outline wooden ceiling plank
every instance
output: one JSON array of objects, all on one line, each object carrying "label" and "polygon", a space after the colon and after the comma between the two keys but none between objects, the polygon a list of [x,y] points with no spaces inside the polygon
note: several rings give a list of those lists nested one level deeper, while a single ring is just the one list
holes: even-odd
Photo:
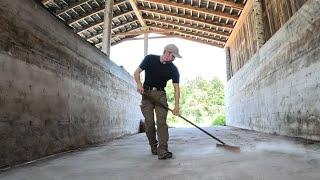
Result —
[{"label": "wooden ceiling plank", "polygon": [[[190,31],[195,31],[205,33],[209,33],[209,34],[214,36],[215,35],[222,36],[222,35],[215,33],[213,33],[210,31],[205,30],[196,28],[188,25],[180,25],[175,23],[169,22],[168,22],[161,20],[145,19],[148,21],[157,21],[164,24],[168,24],[166,25],[170,24],[174,26],[179,27],[179,26],[185,28],[192,30]],[[216,41],[221,43],[225,43],[225,42],[220,40],[214,39],[212,39],[208,37],[205,38],[210,39],[214,41]]]},{"label": "wooden ceiling plank", "polygon": [[235,9],[240,10],[240,11],[244,9],[244,5],[243,4],[239,4],[234,2],[223,0],[208,0],[208,1],[220,4],[227,6],[228,6]]},{"label": "wooden ceiling plank", "polygon": [[[120,28],[125,27],[127,25],[135,22],[139,20],[134,20],[132,21],[123,23],[116,26],[112,28],[113,31]],[[96,35],[89,37],[85,38],[88,40],[91,40],[100,36],[102,36],[103,32],[102,30],[101,32],[96,34]]]},{"label": "wooden ceiling plank", "polygon": [[182,15],[168,13],[160,11],[153,10],[147,9],[141,9],[141,11],[146,12],[147,12],[155,14],[160,14],[173,17],[179,19],[183,19],[185,24],[186,19],[187,20],[195,22],[200,23],[207,25],[211,27],[213,26],[214,27],[218,27],[225,28],[231,30],[233,29],[233,26],[221,24],[213,23],[213,22],[209,20],[210,21],[201,20],[196,18],[184,16]]},{"label": "wooden ceiling plank", "polygon": [[143,29],[147,29],[147,26],[142,17],[141,13],[138,8],[137,5],[137,4],[136,0],[129,0],[129,2],[131,6],[139,21],[139,22],[141,25]]},{"label": "wooden ceiling plank", "polygon": [[[103,13],[105,9],[105,7],[104,6],[100,6],[100,7],[91,12],[90,12],[87,14],[85,14],[75,19],[73,19],[67,22],[70,25],[88,17],[92,16],[96,14]],[[126,0],[122,0],[115,2],[114,5],[118,5],[126,2]],[[73,8],[69,8],[67,11],[71,9]]]},{"label": "wooden ceiling plank", "polygon": [[189,4],[176,3],[176,2],[164,0],[140,0],[142,1],[149,2],[153,2],[159,4],[166,5],[170,6],[183,8],[188,10],[191,11],[199,11],[197,12],[212,14],[212,15],[224,18],[228,18],[234,20],[235,22],[238,18],[237,16],[231,15],[228,13],[216,11],[211,10],[204,8],[195,7]]},{"label": "wooden ceiling plank", "polygon": [[[218,43],[211,39],[209,39],[205,37],[198,36],[191,34],[187,33],[177,30],[170,29],[171,32],[174,33],[173,36],[176,36],[174,37],[185,39],[196,42],[207,44],[214,46],[216,46],[222,48],[224,44],[225,43],[220,42]],[[150,26],[150,28],[154,28],[163,30],[167,30],[169,29],[154,26]],[[197,37],[203,39],[201,40],[197,40],[190,37]],[[212,43],[207,43],[205,42],[209,41]],[[174,35],[176,34],[180,34],[178,35]]]}]

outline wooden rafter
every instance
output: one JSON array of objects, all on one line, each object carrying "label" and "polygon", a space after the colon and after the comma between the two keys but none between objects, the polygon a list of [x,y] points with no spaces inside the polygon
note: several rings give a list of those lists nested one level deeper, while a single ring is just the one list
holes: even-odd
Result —
[{"label": "wooden rafter", "polygon": [[184,39],[201,43],[215,46],[219,47],[223,47],[223,43],[219,42],[215,42],[214,40],[204,37],[198,36],[188,33],[186,33],[182,31],[169,29],[162,27],[158,27],[154,25],[150,25],[151,30],[152,29],[161,30],[170,30],[170,32],[171,32],[169,36],[173,36],[175,37]]},{"label": "wooden rafter", "polygon": [[140,35],[146,33],[154,33],[163,34],[167,34],[171,32],[170,30],[144,30],[144,31],[128,32],[114,34],[114,36],[121,36],[136,35]]},{"label": "wooden rafter", "polygon": [[88,2],[90,0],[80,0],[76,2],[70,2],[69,6],[62,8],[64,9],[58,10],[58,11],[53,14],[57,16],[58,16],[64,13],[65,13],[70,10],[77,7],[82,5]]},{"label": "wooden rafter", "polygon": [[41,1],[44,5],[48,4],[51,0],[41,0]]},{"label": "wooden rafter", "polygon": [[[114,37],[113,35],[112,41],[113,40],[117,38],[120,38],[121,39],[121,37],[123,38],[122,39],[128,38],[134,37],[139,35],[131,35],[124,37],[125,36],[117,36],[116,37],[116,33]],[[132,29],[126,32],[132,32],[139,31],[139,28],[134,28],[136,29]],[[99,46],[103,43],[102,42],[98,42],[100,43],[95,44],[95,46]]]},{"label": "wooden rafter", "polygon": [[187,36],[191,36],[196,38],[201,39],[205,41],[215,42],[217,44],[224,45],[225,43],[225,42],[218,40],[213,39],[202,35],[196,34],[195,36],[195,34],[184,31],[177,29],[172,29],[168,28],[160,27],[156,25],[151,24],[147,26],[152,27],[162,29],[170,30],[170,32],[182,34]]},{"label": "wooden rafter", "polygon": [[[202,34],[206,34],[203,36],[209,36],[209,37],[206,38],[210,38],[210,36],[216,37],[214,36],[222,36],[221,34],[214,33],[214,32],[199,28],[194,27],[186,24],[181,24],[168,21],[164,20],[154,19],[146,19],[147,21],[160,23],[163,24],[171,25],[177,28],[178,29],[182,28],[183,29],[189,29],[191,31],[201,32]],[[225,43],[225,41],[220,40],[211,38],[214,40],[218,42]],[[224,36],[224,37],[228,38],[228,36]]]},{"label": "wooden rafter", "polygon": [[223,18],[230,19],[235,21],[239,18],[236,16],[228,14],[230,13],[216,11],[210,10],[209,9],[196,7],[189,4],[176,3],[176,2],[164,0],[142,0],[140,1],[150,2],[158,4],[165,5],[177,8],[182,8],[193,11],[196,11],[200,13],[208,14]]},{"label": "wooden rafter", "polygon": [[[78,22],[78,21],[83,20],[96,14],[103,13],[105,9],[105,7],[104,6],[100,6],[100,7],[95,9],[95,10],[88,13],[89,14],[85,14],[81,16],[79,16],[79,17],[67,22],[70,26],[71,25]],[[126,2],[126,0],[120,0],[122,1],[115,2],[114,6],[115,5],[118,5],[122,3]]]},{"label": "wooden rafter", "polygon": [[[220,47],[227,45],[233,40],[235,35],[238,31],[242,20],[248,11],[247,5],[251,4],[253,0],[246,0],[244,4],[234,0],[200,0],[196,1],[190,0],[115,0],[113,8],[112,29],[112,35],[111,44],[114,45],[138,35],[148,33],[153,33],[162,34],[166,36],[177,37]],[[103,16],[105,8],[104,4],[106,0],[39,0],[55,15],[71,26],[77,34],[93,43],[98,47],[101,42],[101,38],[103,31]],[[79,9],[82,9],[80,13]]]},{"label": "wooden rafter", "polygon": [[136,0],[129,0],[130,3],[132,8],[134,11],[134,12],[136,15],[143,29],[147,29],[147,27],[142,17],[141,13],[138,8],[137,5],[137,4]]},{"label": "wooden rafter", "polygon": [[238,4],[231,1],[221,0],[208,0],[208,2],[211,2],[220,4],[225,5],[238,10],[243,10],[244,6],[245,5]]},{"label": "wooden rafter", "polygon": [[[91,0],[79,0],[75,2],[70,2],[69,6],[67,6],[58,11],[54,13],[57,16],[59,16],[69,11],[70,10],[85,4],[89,2]],[[117,2],[116,1],[115,5],[118,6],[127,2],[127,0],[121,0]]]},{"label": "wooden rafter", "polygon": [[215,23],[209,20],[201,20],[200,18],[196,18],[182,15],[180,15],[172,13],[168,13],[166,12],[153,10],[144,8],[140,8],[142,12],[151,13],[152,13],[165,16],[183,20],[184,21],[190,21],[196,23],[202,24],[211,27],[216,28],[218,27],[226,29],[229,31],[233,29],[233,26],[229,25],[227,25],[219,23]]},{"label": "wooden rafter", "polygon": [[[81,30],[77,31],[77,35],[78,34],[84,33],[83,32],[93,28],[98,27],[102,25],[103,25],[104,22],[101,20],[102,21],[97,21],[97,22],[84,27]],[[133,11],[129,11],[121,14],[119,14],[113,17],[113,21],[115,19],[117,19],[123,16],[129,15],[133,13]],[[138,20],[135,18],[133,18],[133,20]]]},{"label": "wooden rafter", "polygon": [[[134,21],[129,21],[122,24],[119,24],[119,25],[112,28],[112,32],[113,31],[117,29],[125,27],[125,26],[130,24],[133,23],[137,23],[137,20],[132,20]],[[100,37],[101,35],[102,37],[103,31],[100,32],[92,36],[85,38],[88,40],[89,40]]]}]

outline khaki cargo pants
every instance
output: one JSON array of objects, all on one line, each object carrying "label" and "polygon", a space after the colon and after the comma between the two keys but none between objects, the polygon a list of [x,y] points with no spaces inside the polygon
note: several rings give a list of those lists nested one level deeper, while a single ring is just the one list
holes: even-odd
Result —
[{"label": "khaki cargo pants", "polygon": [[[159,146],[158,147],[158,156],[160,156],[164,154],[164,153],[168,151],[168,141],[169,137],[168,130],[168,126],[166,122],[168,111],[160,105],[156,103],[151,101],[144,96],[142,96],[141,107],[142,114],[144,115],[145,119],[145,127],[146,133],[150,146],[157,144],[157,142],[156,135],[157,133]],[[166,95],[166,91],[160,91],[148,90],[144,92],[145,94],[152,97],[160,102],[164,105],[168,107]],[[156,118],[156,123],[157,129],[156,131],[155,125],[154,112],[155,110]]]}]

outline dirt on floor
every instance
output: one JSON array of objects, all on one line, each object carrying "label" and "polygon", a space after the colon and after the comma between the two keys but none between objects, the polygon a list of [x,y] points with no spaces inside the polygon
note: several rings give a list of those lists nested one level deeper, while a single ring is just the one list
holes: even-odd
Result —
[{"label": "dirt on floor", "polygon": [[152,155],[145,136],[143,133],[125,137],[100,146],[58,155],[39,161],[4,171],[0,175],[1,180],[7,180],[28,179],[32,180],[55,179],[98,180],[128,179],[132,180],[169,179],[177,179],[181,180],[190,179],[237,179],[241,180],[256,179],[272,179],[291,180],[312,179],[316,180],[320,179],[320,143],[299,139],[261,133],[229,127],[207,127],[206,130],[224,141],[228,144],[241,146],[241,153],[233,153],[216,147],[216,141],[197,129],[193,128],[170,128],[170,132],[169,148],[173,153],[173,158],[168,160],[158,160],[156,156]]}]

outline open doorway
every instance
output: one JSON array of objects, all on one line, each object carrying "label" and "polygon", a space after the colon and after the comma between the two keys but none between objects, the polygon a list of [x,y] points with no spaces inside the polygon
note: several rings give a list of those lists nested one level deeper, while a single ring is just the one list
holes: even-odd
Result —
[{"label": "open doorway", "polygon": [[[224,49],[183,39],[173,38],[149,38],[149,45],[148,54],[162,55],[164,46],[168,44],[173,43],[177,45],[183,57],[174,61],[174,64],[178,67],[180,74],[180,86],[181,90],[180,105],[180,114],[189,119],[200,126],[204,126],[225,125],[224,98],[224,87],[226,83],[226,76],[225,53]],[[136,38],[139,40],[128,41],[112,46],[111,53],[111,60],[128,71],[132,76],[135,69],[137,68],[144,57],[143,35]],[[171,127],[190,127],[190,125],[183,120],[169,113],[168,116],[168,125]],[[166,89],[169,107],[173,107],[174,101],[172,81],[168,81]],[[154,34],[150,34],[149,37],[159,37],[159,35]]]}]

